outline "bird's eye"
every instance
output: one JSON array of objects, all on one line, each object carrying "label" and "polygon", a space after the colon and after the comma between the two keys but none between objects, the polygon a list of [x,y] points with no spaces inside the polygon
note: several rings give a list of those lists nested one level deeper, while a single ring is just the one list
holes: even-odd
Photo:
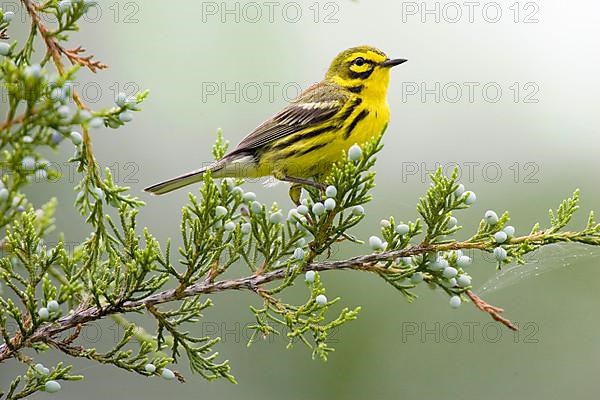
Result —
[{"label": "bird's eye", "polygon": [[355,65],[360,66],[364,65],[365,61],[364,58],[360,57],[359,57],[355,59],[354,62]]}]

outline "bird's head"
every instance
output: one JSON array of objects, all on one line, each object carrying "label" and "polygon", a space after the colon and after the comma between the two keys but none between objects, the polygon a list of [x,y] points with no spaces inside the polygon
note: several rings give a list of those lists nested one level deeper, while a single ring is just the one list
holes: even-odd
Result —
[{"label": "bird's head", "polygon": [[385,98],[389,82],[389,74],[391,67],[401,64],[408,60],[402,59],[390,59],[385,53],[378,49],[370,46],[359,46],[344,51],[337,55],[331,64],[326,75],[326,80],[335,83],[363,96],[378,97]]}]

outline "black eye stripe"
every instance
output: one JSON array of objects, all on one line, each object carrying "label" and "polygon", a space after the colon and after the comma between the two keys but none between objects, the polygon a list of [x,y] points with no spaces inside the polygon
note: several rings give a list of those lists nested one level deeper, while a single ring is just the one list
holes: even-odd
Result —
[{"label": "black eye stripe", "polygon": [[372,66],[378,65],[377,64],[375,61],[362,58],[363,57],[359,57],[362,61],[361,65],[357,64],[357,62],[358,58],[350,62],[350,65],[356,65],[361,66],[365,64]]},{"label": "black eye stripe", "polygon": [[[364,57],[358,56],[348,63],[348,78],[355,80],[357,79],[362,80],[368,79],[375,70],[378,63],[374,61],[369,59],[365,59]],[[360,72],[353,69],[360,69]]]}]

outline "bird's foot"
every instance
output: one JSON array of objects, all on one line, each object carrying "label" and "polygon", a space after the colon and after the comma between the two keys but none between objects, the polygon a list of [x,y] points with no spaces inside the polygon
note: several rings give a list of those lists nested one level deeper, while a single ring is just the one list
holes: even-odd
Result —
[{"label": "bird's foot", "polygon": [[300,201],[302,186],[308,186],[313,187],[323,192],[325,191],[327,185],[308,179],[300,178],[288,176],[282,173],[275,172],[274,177],[279,180],[287,182],[292,183],[289,192],[290,197],[295,204],[299,206]]}]

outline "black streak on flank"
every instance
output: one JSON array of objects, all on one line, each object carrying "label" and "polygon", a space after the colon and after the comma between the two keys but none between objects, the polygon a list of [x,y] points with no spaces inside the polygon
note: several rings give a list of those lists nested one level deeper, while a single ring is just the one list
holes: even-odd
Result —
[{"label": "black streak on flank", "polygon": [[369,111],[365,109],[363,109],[354,119],[350,124],[347,129],[344,135],[344,139],[347,140],[350,136],[352,132],[356,127],[358,123],[367,117],[369,113]]},{"label": "black streak on flank", "polygon": [[349,87],[346,89],[350,91],[351,92],[356,94],[360,94],[364,88],[364,85],[357,85],[359,86]]},{"label": "black streak on flank", "polygon": [[355,98],[357,99],[353,101],[351,105],[349,105],[342,115],[338,119],[343,123],[348,118],[349,118],[356,108],[358,106],[362,103],[362,98]]},{"label": "black streak on flank", "polygon": [[317,144],[310,147],[297,153],[292,153],[291,156],[296,156],[298,157],[307,154],[325,146],[326,146],[330,143],[319,143],[321,144]]},{"label": "black streak on flank", "polygon": [[283,140],[278,142],[270,148],[271,151],[275,151],[284,150],[288,147],[298,143],[303,140],[309,139],[326,133],[333,130],[337,129],[337,126],[333,125],[329,125],[304,133],[298,133],[291,136]]}]

